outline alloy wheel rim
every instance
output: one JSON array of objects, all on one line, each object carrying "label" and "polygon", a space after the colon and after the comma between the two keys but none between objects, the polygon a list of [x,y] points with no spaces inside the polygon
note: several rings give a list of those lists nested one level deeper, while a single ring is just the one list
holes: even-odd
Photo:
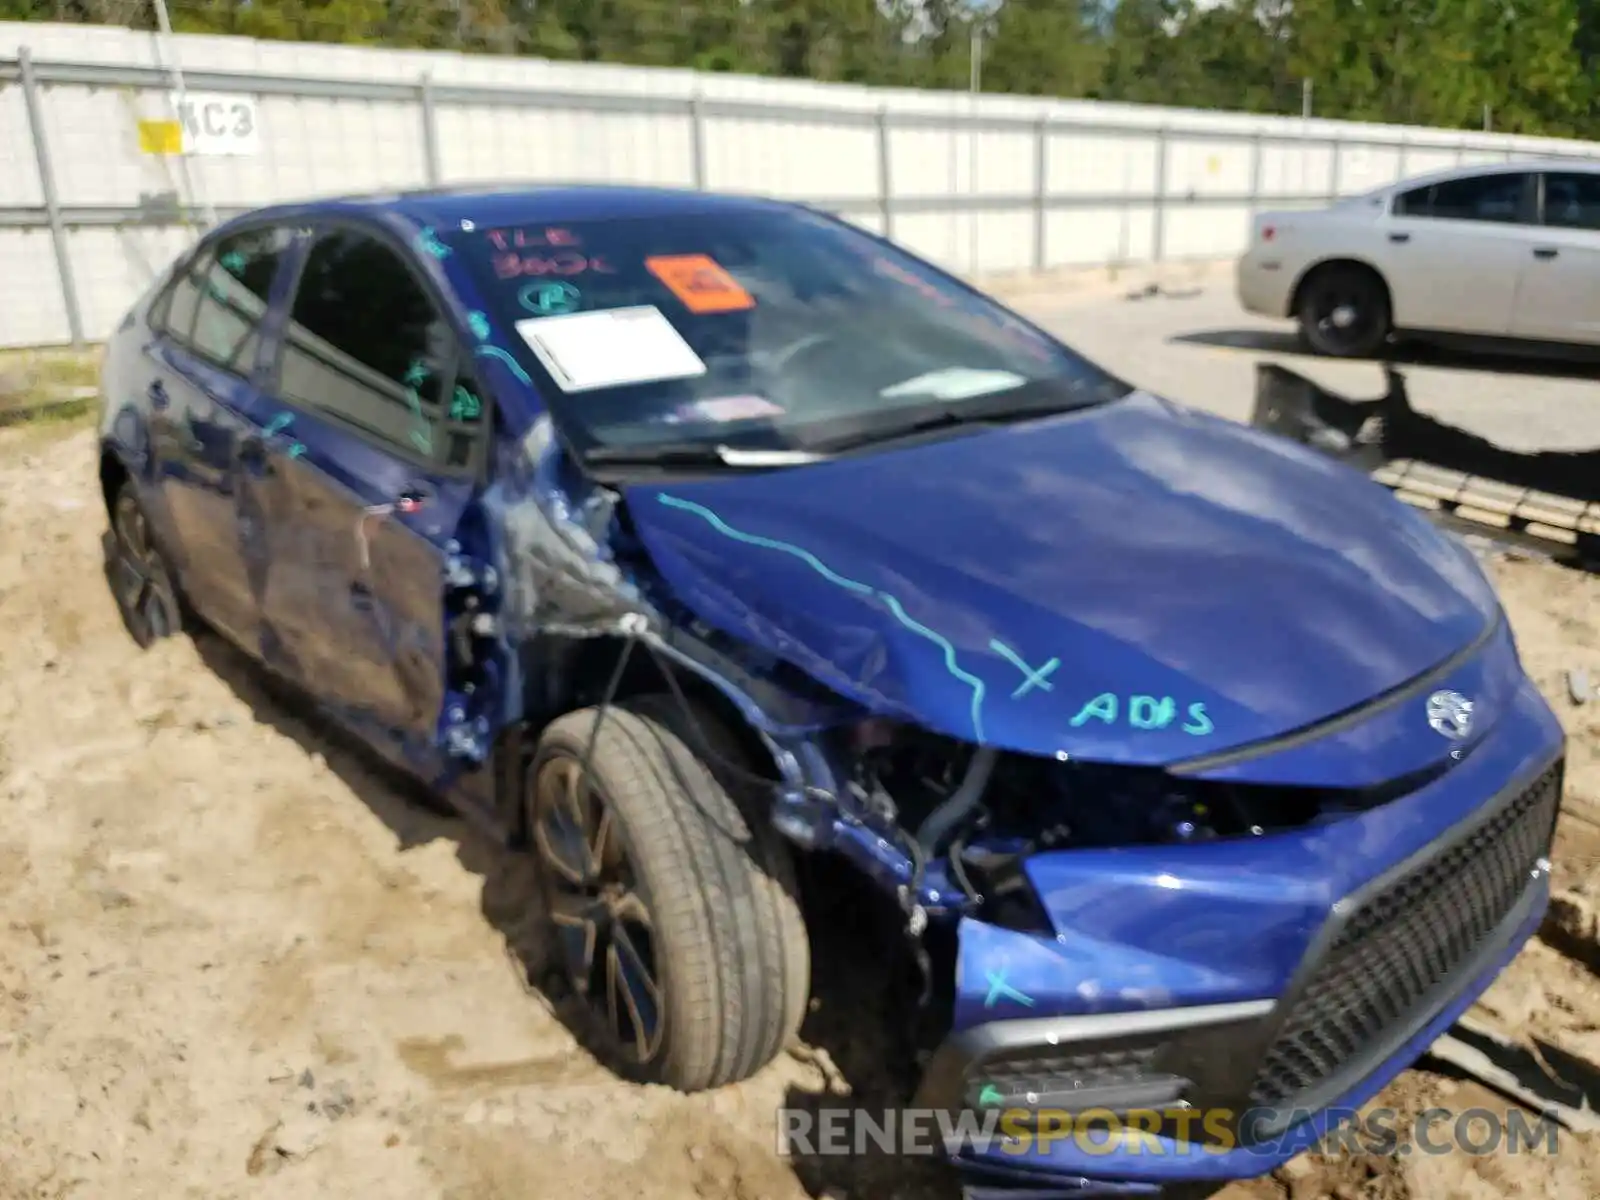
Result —
[{"label": "alloy wheel rim", "polygon": [[654,923],[608,801],[577,758],[558,753],[542,762],[535,777],[532,840],[540,865],[541,890],[560,948],[568,982],[596,1017],[626,1061],[641,1068],[659,1056],[664,1028],[665,1001],[655,957]]},{"label": "alloy wheel rim", "polygon": [[165,569],[150,537],[147,519],[139,505],[130,497],[124,496],[117,502],[115,516],[115,533],[118,551],[114,582],[117,601],[131,619],[143,625],[143,634],[155,639],[166,637],[175,632],[174,614],[169,606]]},{"label": "alloy wheel rim", "polygon": [[118,599],[128,611],[143,613],[152,576],[152,554],[146,521],[137,504],[129,496],[118,500],[116,511],[116,538],[119,550],[117,568]]},{"label": "alloy wheel rim", "polygon": [[1326,293],[1317,307],[1316,322],[1319,331],[1328,343],[1341,347],[1358,345],[1369,336],[1375,317],[1370,307],[1358,293],[1342,291]]}]

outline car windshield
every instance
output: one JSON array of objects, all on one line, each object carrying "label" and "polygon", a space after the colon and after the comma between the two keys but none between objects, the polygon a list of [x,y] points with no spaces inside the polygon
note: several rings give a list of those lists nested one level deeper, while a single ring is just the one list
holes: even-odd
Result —
[{"label": "car windshield", "polygon": [[437,235],[467,267],[510,341],[510,348],[580,452],[619,455],[668,446],[691,453],[698,447],[763,451],[814,449],[894,437],[897,431],[987,417],[1005,409],[1042,413],[1092,405],[1125,395],[1129,388],[1025,322],[892,247],[841,222],[803,210],[753,209],[618,219],[466,228]]}]

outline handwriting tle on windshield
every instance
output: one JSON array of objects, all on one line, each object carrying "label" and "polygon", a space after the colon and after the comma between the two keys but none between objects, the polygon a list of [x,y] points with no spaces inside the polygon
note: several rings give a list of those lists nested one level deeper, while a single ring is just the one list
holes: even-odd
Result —
[{"label": "handwriting tle on windshield", "polygon": [[571,230],[557,227],[544,227],[538,228],[521,227],[509,229],[491,229],[484,231],[483,236],[499,251],[577,248],[583,245],[581,238]]}]

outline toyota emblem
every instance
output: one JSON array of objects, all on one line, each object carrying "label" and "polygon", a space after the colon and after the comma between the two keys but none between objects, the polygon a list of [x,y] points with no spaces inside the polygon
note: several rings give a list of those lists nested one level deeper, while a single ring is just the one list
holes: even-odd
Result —
[{"label": "toyota emblem", "polygon": [[1474,704],[1469,699],[1454,691],[1444,690],[1433,693],[1426,702],[1426,713],[1429,726],[1439,734],[1453,741],[1458,741],[1467,737],[1472,729]]}]

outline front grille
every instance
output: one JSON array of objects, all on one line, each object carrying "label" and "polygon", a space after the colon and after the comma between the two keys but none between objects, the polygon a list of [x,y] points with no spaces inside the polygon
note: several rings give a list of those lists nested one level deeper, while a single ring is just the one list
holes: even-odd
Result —
[{"label": "front grille", "polygon": [[1429,993],[1452,977],[1506,918],[1526,889],[1534,863],[1549,850],[1560,799],[1562,766],[1559,762],[1484,822],[1365,901],[1344,922],[1304,987],[1255,1077],[1250,1098],[1253,1106],[1284,1109],[1309,1092],[1348,1077],[1351,1083],[1377,1065],[1368,1059],[1384,1052],[1385,1033],[1425,1022]]}]

